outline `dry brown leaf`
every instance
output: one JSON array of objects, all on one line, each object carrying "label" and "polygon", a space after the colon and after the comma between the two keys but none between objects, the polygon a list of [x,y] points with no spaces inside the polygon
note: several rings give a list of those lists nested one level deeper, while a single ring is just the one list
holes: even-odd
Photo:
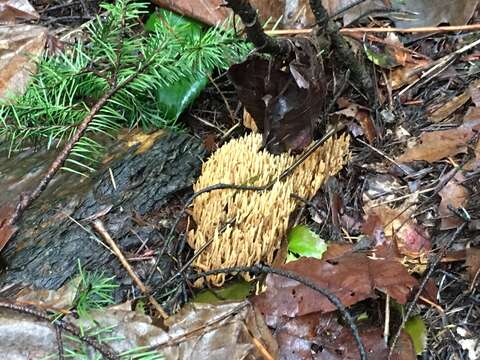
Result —
[{"label": "dry brown leaf", "polygon": [[392,8],[410,12],[411,15],[406,14],[402,14],[397,17],[394,13],[391,17],[397,27],[407,28],[409,27],[436,26],[443,23],[447,23],[450,25],[462,25],[466,24],[473,14],[479,0],[417,0],[413,1],[397,0],[391,0]]},{"label": "dry brown leaf", "polygon": [[423,133],[420,137],[421,142],[415,146],[409,149],[403,154],[396,159],[399,162],[407,162],[419,160],[423,160],[429,162],[434,162],[467,151],[468,146],[467,144],[480,128],[480,119],[465,123],[457,128],[446,130]]},{"label": "dry brown leaf", "polygon": [[447,102],[430,113],[429,118],[428,116],[429,121],[436,123],[440,122],[448,117],[454,113],[458,109],[466,103],[470,98],[470,94],[468,89],[460,95],[454,97]]},{"label": "dry brown leaf", "polygon": [[466,261],[467,271],[469,278],[470,281],[473,281],[478,278],[480,270],[480,248],[473,248],[471,247],[466,249]]},{"label": "dry brown leaf", "polygon": [[[347,253],[342,256],[326,260],[320,260],[312,258],[302,258],[282,266],[283,270],[288,270],[308,279],[318,286],[330,290],[338,297],[346,307],[368,298],[375,297],[375,289],[380,289],[384,291],[397,301],[403,304],[407,301],[408,295],[417,282],[400,262],[394,259],[372,259],[365,253]],[[306,286],[290,279],[276,275],[268,275],[266,281],[267,291],[251,299],[265,317],[268,325],[272,326],[276,324],[282,316],[295,317],[309,314],[315,312],[328,312],[335,311],[336,307],[326,298],[317,292]]]},{"label": "dry brown leaf", "polygon": [[18,229],[15,225],[10,225],[9,220],[12,216],[15,210],[14,206],[10,205],[5,205],[0,208],[0,251],[3,249],[10,239],[11,239]]},{"label": "dry brown leaf", "polygon": [[[456,228],[463,223],[463,220],[456,216],[449,210],[449,206],[456,208],[464,207],[468,201],[469,195],[469,190],[460,184],[466,179],[461,172],[457,172],[454,177],[450,179],[446,185],[440,190],[439,194],[442,198],[438,209],[439,216],[441,217],[441,221],[440,230],[447,230]],[[451,175],[450,172],[443,177],[447,177]]]},{"label": "dry brown leaf", "polygon": [[356,119],[360,125],[363,133],[370,144],[372,144],[376,137],[376,132],[374,124],[370,114],[365,108],[353,103],[349,103],[347,107],[334,113],[345,116]]},{"label": "dry brown leaf", "polygon": [[419,78],[423,69],[431,63],[431,61],[426,59],[420,59],[414,63],[407,63],[405,66],[394,69],[390,74],[389,79],[389,83],[393,90],[396,90],[414,81]]},{"label": "dry brown leaf", "polygon": [[16,25],[14,26],[0,26],[0,100],[8,100],[11,96],[23,93],[27,87],[31,74],[36,71],[35,59],[41,55],[44,49],[48,30],[44,27],[32,25]]},{"label": "dry brown leaf", "polygon": [[[396,0],[366,0],[345,12],[343,16],[345,26],[362,15],[367,14],[374,10],[382,17],[388,16],[393,21],[397,27],[405,28],[409,27],[436,26],[443,23],[447,23],[451,25],[465,25],[472,16],[476,6],[479,0],[418,0],[414,1]],[[356,2],[355,0],[322,0],[322,3],[326,8],[330,15]],[[394,9],[398,11],[389,13],[385,13],[384,9]],[[398,10],[406,12],[399,14]],[[372,16],[376,15],[373,12]]]},{"label": "dry brown leaf", "polygon": [[30,3],[26,0],[2,0],[0,3],[0,24],[15,24],[17,19],[28,20],[36,20],[40,18],[39,14],[36,11]]},{"label": "dry brown leaf", "polygon": [[224,6],[220,6],[224,3],[223,0],[200,0],[196,1],[186,0],[154,0],[153,2],[157,5],[174,11],[186,16],[193,18],[210,25],[218,25],[224,21],[231,14],[230,9]]},{"label": "dry brown leaf", "polygon": [[366,210],[366,219],[362,229],[364,234],[374,238],[377,246],[390,242],[394,240],[399,252],[403,255],[411,257],[418,257],[428,253],[431,249],[431,244],[424,230],[414,220],[410,218],[410,212],[404,211],[386,206],[378,206]]}]

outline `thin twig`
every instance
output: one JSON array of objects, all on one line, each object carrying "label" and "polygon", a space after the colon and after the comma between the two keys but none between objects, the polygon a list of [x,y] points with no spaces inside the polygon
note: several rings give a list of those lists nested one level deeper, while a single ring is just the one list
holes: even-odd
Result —
[{"label": "thin twig", "polygon": [[419,33],[442,32],[448,32],[471,31],[475,31],[480,30],[480,24],[470,24],[472,25],[452,26],[426,27],[399,28],[382,27],[372,28],[366,28],[362,27],[358,28],[344,28],[339,31],[343,34],[354,33],[354,32],[371,33],[387,33],[391,32],[406,33]]},{"label": "thin twig", "polygon": [[[155,293],[160,291],[172,282],[179,276],[196,260],[212,243],[216,237],[212,236],[210,239],[197,250],[196,250],[194,254],[178,271],[157,289],[156,288]],[[226,228],[234,223],[234,220],[230,220],[220,229],[219,234],[222,234],[226,229]]]},{"label": "thin twig", "polygon": [[451,238],[440,250],[434,259],[431,263],[428,271],[421,283],[413,299],[410,303],[404,316],[402,322],[393,338],[388,356],[388,360],[390,360],[393,354],[393,352],[406,322],[410,316],[412,312],[414,307],[417,303],[421,294],[430,278],[443,257],[444,257],[446,252],[453,244],[457,238],[458,235],[462,232],[466,225],[464,222],[455,232]]},{"label": "thin twig", "polygon": [[45,312],[31,305],[27,306],[6,300],[0,300],[0,308],[8,309],[33,316],[39,319],[46,321],[63,330],[68,332],[98,351],[103,357],[109,360],[118,360],[119,356],[107,345],[101,343],[94,337],[86,335],[75,325],[62,319],[63,320],[56,320],[52,321],[51,317]]},{"label": "thin twig", "polygon": [[[472,25],[452,26],[426,27],[400,28],[390,27],[379,27],[369,28],[365,27],[351,28],[342,28],[338,31],[344,35],[355,33],[388,33],[392,32],[405,33],[420,33],[443,32],[467,32],[480,30],[480,24],[470,24]],[[315,29],[310,28],[308,29],[287,29],[269,30],[265,31],[266,35],[275,36],[292,35],[311,34]]]},{"label": "thin twig", "polygon": [[150,302],[157,312],[161,315],[163,319],[167,319],[169,317],[165,310],[162,307],[150,293],[147,288],[136,274],[115,242],[111,237],[107,231],[102,221],[98,219],[94,221],[92,226],[107,243],[111,248],[113,252],[118,258],[120,262],[141,292],[144,295],[148,298]]},{"label": "thin twig", "polygon": [[213,78],[209,73],[208,76],[208,77],[210,81],[214,86],[217,91],[222,98],[223,101],[226,107],[232,121],[232,122],[237,123],[238,123],[238,120],[236,119],[234,114],[225,96]]},{"label": "thin twig", "polygon": [[360,359],[365,360],[367,359],[367,355],[357,327],[354,320],[341,301],[334,293],[329,290],[318,286],[313,282],[307,278],[298,275],[298,274],[285,270],[271,267],[259,264],[251,267],[236,267],[223,269],[213,270],[195,274],[189,277],[192,280],[207,276],[228,273],[236,273],[249,272],[256,276],[263,274],[273,274],[294,280],[312,289],[324,296],[336,307],[350,328],[358,348]]}]

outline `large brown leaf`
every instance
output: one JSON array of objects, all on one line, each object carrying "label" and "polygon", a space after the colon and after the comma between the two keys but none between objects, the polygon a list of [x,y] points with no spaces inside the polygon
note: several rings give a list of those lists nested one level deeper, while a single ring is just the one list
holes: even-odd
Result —
[{"label": "large brown leaf", "polygon": [[407,162],[419,160],[423,160],[429,162],[434,162],[450,156],[454,156],[460,153],[467,151],[468,143],[472,138],[480,129],[480,119],[475,119],[453,129],[423,133],[420,137],[421,142],[415,146],[409,149],[403,154],[397,158],[397,162]]},{"label": "large brown leaf", "polygon": [[[340,299],[346,307],[368,298],[375,297],[375,289],[380,289],[386,292],[399,303],[404,304],[411,290],[417,283],[400,262],[383,258],[373,259],[365,253],[348,253],[339,257],[326,260],[320,260],[312,258],[303,258],[286,264],[282,268],[307,278],[312,281],[318,286],[330,290]],[[295,317],[316,312],[328,312],[336,310],[335,306],[326,298],[317,292],[293,280],[276,275],[268,275],[266,281],[267,291],[251,299],[265,317],[269,326],[274,326],[282,316]]]},{"label": "large brown leaf", "polygon": [[318,61],[316,48],[306,39],[291,39],[295,46],[295,57],[284,70],[284,64],[279,61],[272,60],[271,62],[257,56],[253,56],[240,64],[233,65],[229,70],[229,75],[246,110],[252,115],[258,128],[263,134],[264,146],[272,153],[277,154],[288,151],[299,152],[311,143],[313,136],[314,121],[320,116],[324,104],[325,88],[322,64]]},{"label": "large brown leaf", "polygon": [[32,6],[27,0],[2,0],[0,3],[0,24],[14,24],[18,19],[27,20],[37,20],[41,17],[39,15]]},{"label": "large brown leaf", "polygon": [[29,81],[31,74],[35,72],[36,68],[35,60],[40,56],[44,49],[47,36],[47,29],[41,26],[29,25],[15,25],[13,26],[0,26],[0,42],[2,46],[0,50],[0,100],[5,100],[16,94],[22,94],[25,90]]}]

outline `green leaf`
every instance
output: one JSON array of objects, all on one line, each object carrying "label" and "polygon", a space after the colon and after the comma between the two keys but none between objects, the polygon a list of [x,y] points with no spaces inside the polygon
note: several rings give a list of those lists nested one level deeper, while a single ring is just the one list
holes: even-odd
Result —
[{"label": "green leaf", "polygon": [[406,322],[405,327],[405,331],[409,334],[411,338],[417,355],[421,355],[424,351],[426,347],[427,341],[427,328],[423,320],[420,316],[416,316],[411,318]]},{"label": "green leaf", "polygon": [[159,87],[157,91],[157,105],[164,117],[168,119],[177,120],[183,111],[187,109],[200,94],[206,86],[208,82],[208,76],[200,76],[197,78],[184,78],[169,86],[163,87]]},{"label": "green leaf", "polygon": [[249,295],[253,285],[242,278],[229,284],[226,286],[218,290],[211,289],[207,289],[202,291],[194,297],[193,302],[200,303],[216,304],[225,301],[240,301],[245,299]]},{"label": "green leaf", "polygon": [[288,236],[288,251],[298,255],[308,257],[312,257],[320,259],[327,248],[327,245],[324,240],[319,237],[319,235],[312,231],[308,226],[304,225],[297,225],[289,231]]},{"label": "green leaf", "polygon": [[[186,77],[182,77],[177,81],[167,86],[159,86],[156,91],[157,95],[157,105],[164,118],[176,121],[183,111],[187,109],[200,94],[206,86],[208,82],[208,76],[199,71],[197,75]],[[165,9],[161,9],[150,16],[145,25],[146,31],[153,32],[159,31],[165,28],[169,31],[173,31],[176,35],[185,39],[192,38],[200,39],[203,34],[202,24],[188,17],[184,17]]]},{"label": "green leaf", "polygon": [[155,32],[158,27],[165,27],[167,24],[172,30],[176,30],[180,27],[184,27],[188,29],[192,34],[201,34],[203,25],[199,22],[190,18],[179,15],[174,12],[170,11],[166,9],[160,9],[154,13],[150,15],[145,24],[145,30],[149,32]]},{"label": "green leaf", "polygon": [[395,59],[389,52],[385,47],[383,50],[377,47],[365,44],[364,46],[364,50],[368,59],[378,66],[387,69],[391,69],[399,65]]}]

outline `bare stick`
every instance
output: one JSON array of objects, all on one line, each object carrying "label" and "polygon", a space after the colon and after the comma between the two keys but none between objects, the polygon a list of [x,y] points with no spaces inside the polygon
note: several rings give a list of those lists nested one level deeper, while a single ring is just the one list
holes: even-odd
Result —
[{"label": "bare stick", "polygon": [[[338,31],[342,34],[347,35],[357,33],[389,33],[393,32],[402,33],[427,33],[436,32],[434,33],[443,32],[467,32],[480,30],[480,24],[470,24],[472,25],[452,26],[426,27],[400,28],[392,27],[379,27],[369,28],[365,27],[349,28],[342,28]],[[269,30],[265,31],[266,35],[273,36],[294,35],[307,34],[311,34],[315,29],[289,29]]]},{"label": "bare stick", "polygon": [[166,312],[153,296],[151,296],[147,288],[136,274],[115,242],[111,237],[107,231],[102,221],[98,219],[94,221],[92,226],[107,243],[111,248],[114,253],[118,258],[120,262],[134,282],[138,288],[139,288],[143,295],[147,296],[149,300],[152,305],[162,317],[163,319],[167,319],[168,315]]}]

